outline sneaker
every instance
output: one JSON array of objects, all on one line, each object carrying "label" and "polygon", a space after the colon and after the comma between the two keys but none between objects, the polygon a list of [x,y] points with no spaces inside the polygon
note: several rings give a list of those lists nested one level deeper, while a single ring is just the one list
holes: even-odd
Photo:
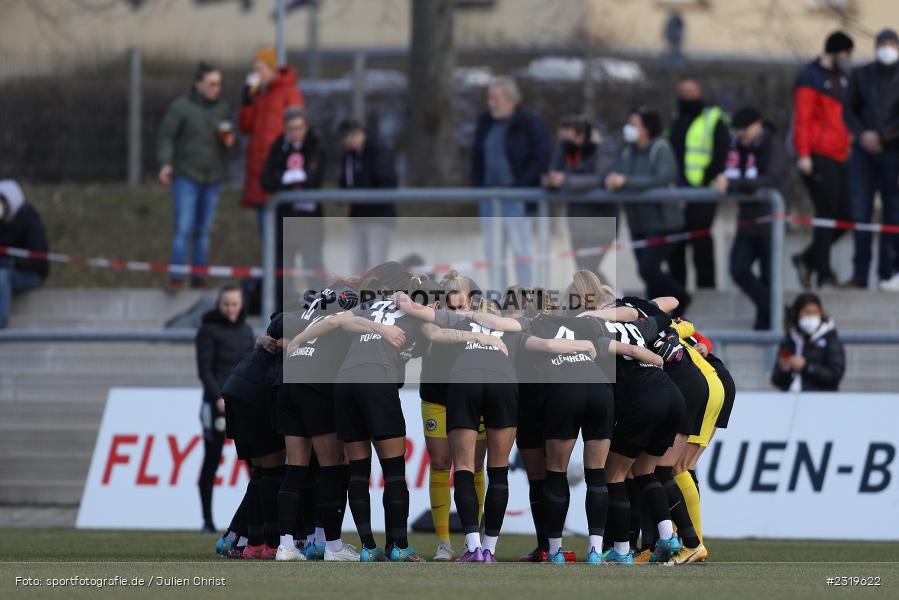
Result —
[{"label": "sneaker", "polygon": [[436,562],[451,562],[455,560],[456,556],[449,541],[444,540],[439,542],[436,552],[432,560]]},{"label": "sneaker", "polygon": [[634,554],[634,564],[645,564],[649,563],[652,556],[652,549],[646,548]]},{"label": "sneaker", "polygon": [[796,254],[791,257],[791,261],[797,272],[798,279],[801,286],[805,289],[811,288],[812,282],[812,271],[806,264],[801,254]]},{"label": "sneaker", "polygon": [[702,563],[706,561],[708,557],[708,551],[701,543],[697,548],[691,548],[683,547],[680,552],[680,553],[673,557],[671,562],[675,564]]},{"label": "sneaker", "polygon": [[278,547],[275,557],[275,561],[305,561],[307,560],[304,554],[294,546],[282,546],[284,545]]},{"label": "sneaker", "polygon": [[483,563],[497,563],[493,553],[489,550],[482,550]]},{"label": "sneaker", "polygon": [[597,551],[595,547],[591,547],[585,559],[585,564],[603,564],[602,554]]},{"label": "sneaker", "polygon": [[320,544],[312,543],[306,545],[304,549],[304,553],[308,561],[309,560],[323,560],[325,552],[325,544]]},{"label": "sneaker", "polygon": [[372,549],[362,547],[359,558],[360,562],[384,562],[388,560],[383,550],[377,547]]},{"label": "sneaker", "polygon": [[519,558],[519,562],[524,562],[541,563],[546,561],[548,554],[546,550],[538,547],[533,550],[529,553],[524,555]]},{"label": "sneaker", "polygon": [[613,548],[602,554],[601,557],[603,563],[611,564],[632,565],[634,564],[633,552],[630,551],[625,554],[619,554]]},{"label": "sneaker", "polygon": [[228,555],[228,553],[233,547],[234,542],[232,540],[228,540],[225,536],[221,536],[217,541],[215,545],[215,550],[216,554],[224,557]]},{"label": "sneaker", "polygon": [[360,562],[360,555],[357,549],[352,545],[344,543],[342,548],[338,551],[332,552],[326,549],[323,558],[324,561],[342,562]]},{"label": "sneaker", "polygon": [[560,548],[558,552],[552,553],[548,553],[547,558],[545,562],[552,564],[566,564],[566,560],[562,550]]},{"label": "sneaker", "polygon": [[484,562],[484,558],[483,553],[480,547],[471,552],[467,548],[463,556],[455,561],[459,563]]},{"label": "sneaker", "polygon": [[277,550],[271,548],[264,544],[253,546],[247,545],[243,550],[241,558],[248,559],[271,560],[275,558]]},{"label": "sneaker", "polygon": [[390,553],[390,562],[405,562],[420,563],[424,561],[415,551],[410,543],[407,548],[402,549],[397,546],[393,547]]},{"label": "sneaker", "polygon": [[676,535],[674,534],[667,539],[658,541],[650,559],[650,563],[666,563],[679,554],[682,547]]},{"label": "sneaker", "polygon": [[895,292],[899,292],[899,273],[896,273],[891,278],[880,281],[879,285],[879,289],[883,291]]}]

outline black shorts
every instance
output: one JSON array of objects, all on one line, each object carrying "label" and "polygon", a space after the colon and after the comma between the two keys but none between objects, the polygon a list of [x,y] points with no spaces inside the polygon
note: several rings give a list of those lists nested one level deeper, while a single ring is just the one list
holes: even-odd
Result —
[{"label": "black shorts", "polygon": [[542,385],[535,383],[518,383],[518,425],[516,442],[519,449],[541,449],[545,447],[543,414],[544,410]]},{"label": "black shorts", "polygon": [[475,370],[465,370],[451,374],[452,379],[459,379],[462,383],[450,383],[447,395],[447,431],[460,428],[479,430],[482,416],[485,427],[489,429],[514,428],[517,424],[518,404],[516,383],[509,381],[501,381],[502,377],[498,373]]},{"label": "black shorts", "polygon": [[574,440],[581,431],[584,441],[611,439],[614,422],[614,395],[611,385],[599,383],[561,383],[544,385],[544,404],[543,423],[545,439]]},{"label": "black shorts", "polygon": [[225,397],[226,428],[228,437],[234,440],[238,457],[245,460],[264,456],[285,449],[283,435],[279,434],[274,427],[270,402],[266,399],[259,402],[249,402],[233,398]]},{"label": "black shorts", "polygon": [[706,359],[716,370],[720,380],[724,389],[724,402],[718,416],[716,423],[716,428],[727,428],[732,410],[734,405],[736,392],[735,383],[730,373],[719,358],[709,355]]},{"label": "black shorts", "polygon": [[662,456],[672,444],[685,410],[685,402],[679,389],[662,370],[650,374],[630,377],[625,381],[617,381],[615,388],[615,422],[611,444],[611,451],[635,459],[643,452],[656,456]]},{"label": "black shorts", "polygon": [[709,388],[707,379],[698,368],[690,368],[684,376],[675,381],[685,401],[685,409],[683,417],[677,428],[677,433],[689,436],[694,435],[699,435],[709,396]]},{"label": "black shorts", "polygon": [[284,436],[309,437],[301,412],[301,406],[304,401],[303,395],[302,384],[284,384],[277,387],[276,402],[276,413],[275,418],[276,430]]},{"label": "black shorts", "polygon": [[339,373],[335,387],[335,416],[337,437],[346,442],[371,440],[379,440],[404,437],[406,432],[405,423],[397,385],[384,366],[374,364],[353,366]]},{"label": "black shorts", "polygon": [[334,399],[333,393],[329,394],[319,388],[301,384],[285,384],[280,386],[277,398],[277,407],[276,420],[277,430],[284,435],[303,437],[312,437],[336,432]]}]

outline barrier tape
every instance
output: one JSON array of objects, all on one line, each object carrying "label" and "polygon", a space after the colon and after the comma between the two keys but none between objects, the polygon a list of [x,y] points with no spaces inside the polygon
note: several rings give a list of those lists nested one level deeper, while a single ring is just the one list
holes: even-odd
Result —
[{"label": "barrier tape", "polygon": [[[13,247],[0,246],[0,255],[88,267],[139,272],[166,273],[170,275],[201,276],[220,278],[233,278],[262,277],[263,269],[258,266],[199,266],[89,257],[53,252],[41,252]],[[517,257],[511,261],[501,261],[501,264],[527,264],[548,260],[602,255],[608,252],[629,249],[640,249],[706,237],[711,234],[711,229],[701,229],[630,241],[626,244],[614,243],[593,247],[567,250],[553,254],[522,257]],[[775,219],[783,219],[790,223],[821,228],[863,231],[875,233],[899,233],[899,225],[892,224],[860,223],[842,220],[774,213],[770,215],[738,222],[737,227],[741,228],[770,222]],[[491,266],[487,259],[479,259],[454,263],[442,263],[430,265],[417,265],[415,269],[422,272],[445,273],[451,270],[484,270]],[[301,269],[294,270],[280,269],[277,274],[283,276],[288,273],[297,276],[327,276],[332,275],[326,271]]]}]

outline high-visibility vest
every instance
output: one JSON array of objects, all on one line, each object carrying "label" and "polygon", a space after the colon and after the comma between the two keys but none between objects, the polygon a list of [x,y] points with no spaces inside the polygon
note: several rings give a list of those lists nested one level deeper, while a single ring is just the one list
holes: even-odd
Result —
[{"label": "high-visibility vest", "polygon": [[718,122],[723,116],[723,111],[718,107],[707,107],[693,120],[687,131],[685,141],[684,170],[685,179],[690,186],[698,187],[703,185],[706,170],[712,160],[714,145],[714,133]]}]

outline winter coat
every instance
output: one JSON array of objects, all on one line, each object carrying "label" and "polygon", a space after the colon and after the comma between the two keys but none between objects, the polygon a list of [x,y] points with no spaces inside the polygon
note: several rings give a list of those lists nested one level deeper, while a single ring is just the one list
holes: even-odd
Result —
[{"label": "winter coat", "polygon": [[[626,182],[623,191],[642,191],[673,186],[677,179],[677,163],[671,146],[668,141],[661,137],[657,137],[643,149],[631,144],[627,145],[622,151],[611,171],[626,175]],[[633,237],[677,231],[683,228],[683,211],[678,202],[671,200],[663,202],[627,204],[628,223]]]},{"label": "winter coat", "polygon": [[792,142],[797,156],[808,157],[814,154],[826,157],[839,162],[844,162],[848,159],[850,143],[849,134],[843,119],[843,103],[849,80],[839,68],[832,70],[825,69],[818,58],[804,67],[796,81],[794,89],[794,117]]},{"label": "winter coat", "polygon": [[[563,144],[559,144],[553,155],[550,166],[550,170],[564,172],[565,180],[560,191],[575,193],[588,192],[602,187],[605,174],[600,164],[600,155],[599,148],[595,143],[588,141],[580,148],[566,148]],[[592,217],[617,217],[618,211],[618,204],[572,201],[567,204],[567,214],[569,218]]]},{"label": "winter coat", "polygon": [[878,133],[884,141],[894,141],[899,139],[899,65],[885,66],[876,61],[857,68],[850,73],[848,86],[843,107],[843,118],[848,129],[856,138],[868,129]]},{"label": "winter coat", "polygon": [[221,395],[221,389],[231,372],[244,356],[253,349],[255,338],[252,328],[247,324],[243,312],[236,322],[232,322],[216,309],[208,311],[203,317],[202,323],[197,332],[195,340],[198,374],[204,389],[203,401],[209,403],[214,403]]},{"label": "winter coat", "polygon": [[[764,188],[776,188],[783,193],[789,181],[790,165],[784,144],[771,128],[766,126],[760,138],[749,146],[743,146],[734,138],[728,157],[724,173],[728,181],[728,191],[740,194],[753,194]],[[771,207],[766,201],[740,201],[738,211],[738,222],[762,217],[770,213]],[[770,227],[763,223],[740,229],[745,233],[769,233]]]},{"label": "winter coat", "polygon": [[782,370],[777,360],[771,376],[772,385],[784,391],[837,391],[845,370],[845,352],[832,319],[822,323],[812,336],[807,336],[793,326],[779,346],[779,354],[802,355],[806,360],[806,365],[800,373],[796,374]]},{"label": "winter coat", "polygon": [[272,144],[283,132],[283,113],[288,106],[305,106],[305,101],[297,85],[297,74],[291,66],[280,67],[276,76],[263,91],[252,97],[245,91],[239,118],[239,128],[242,133],[249,135],[246,151],[245,168],[245,180],[242,198],[242,207],[254,207],[262,204],[268,199],[268,193],[261,187],[260,178],[262,169]]},{"label": "winter coat", "polygon": [[[45,229],[40,216],[36,209],[29,203],[23,202],[13,215],[11,220],[0,220],[0,246],[20,248],[37,252],[47,252],[49,248]],[[46,278],[49,272],[49,263],[45,260],[13,256],[11,260],[14,268],[19,271],[28,271],[38,273],[42,278]]]},{"label": "winter coat", "polygon": [[[509,125],[506,136],[506,155],[514,180],[513,187],[540,187],[541,177],[546,170],[549,163],[549,135],[546,125],[539,117],[519,106],[510,118]],[[485,187],[485,144],[488,133],[494,120],[489,112],[485,112],[478,118],[472,150],[470,179],[472,187]]]},{"label": "winter coat", "polygon": [[[688,131],[694,120],[702,114],[701,112],[692,114],[678,112],[674,115],[666,137],[672,145],[678,164],[678,186],[689,187],[685,172],[686,138]],[[724,169],[728,149],[730,145],[730,132],[725,119],[721,118],[716,122],[713,134],[712,156],[711,161],[704,171],[703,180],[703,187],[708,187]]]},{"label": "winter coat", "polygon": [[[271,146],[260,176],[261,188],[270,193],[287,190],[317,189],[321,187],[324,177],[326,157],[324,151],[319,142],[314,130],[310,129],[307,133],[302,145],[298,148],[289,143],[284,135],[279,136]],[[305,176],[305,181],[288,184],[284,182],[285,173],[292,170],[296,173],[304,172]],[[309,205],[309,212],[317,215],[321,215],[321,208],[317,205]]]},{"label": "winter coat", "polygon": [[174,177],[185,177],[202,184],[212,184],[220,182],[225,179],[227,172],[227,150],[218,138],[219,124],[232,118],[228,104],[222,100],[210,101],[203,97],[194,87],[191,90],[171,103],[161,122],[159,129],[157,157],[160,167],[168,165],[172,167]]},{"label": "winter coat", "polygon": [[[345,151],[342,158],[338,180],[339,188],[396,188],[398,184],[398,178],[395,168],[393,154],[385,147],[378,144],[369,137],[359,153],[352,151]],[[349,216],[353,218],[378,217],[392,217],[396,215],[394,204],[359,204],[350,206]]]}]

